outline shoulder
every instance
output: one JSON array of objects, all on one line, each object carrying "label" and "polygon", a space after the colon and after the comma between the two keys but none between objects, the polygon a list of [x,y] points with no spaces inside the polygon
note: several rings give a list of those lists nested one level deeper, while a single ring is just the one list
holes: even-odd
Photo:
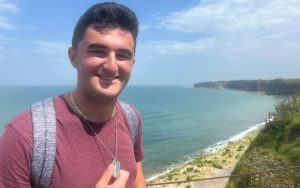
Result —
[{"label": "shoulder", "polygon": [[[9,187],[18,187],[23,186],[30,185],[29,175],[30,173],[30,166],[32,146],[32,131],[31,114],[29,109],[28,109],[14,117],[7,125],[3,131],[0,138],[0,167],[1,169],[0,178],[5,181],[0,181],[0,186]],[[2,185],[6,183],[8,185]]]},{"label": "shoulder", "polygon": [[31,140],[32,128],[31,114],[30,109],[27,109],[14,117],[6,126],[4,129],[4,130],[3,134],[7,133],[13,134],[26,140]]},{"label": "shoulder", "polygon": [[20,113],[13,118],[9,123],[9,124],[17,126],[17,125],[21,126],[23,122],[28,122],[28,120],[31,120],[31,116],[30,109],[26,109],[26,110]]},{"label": "shoulder", "polygon": [[[6,126],[3,134],[5,133],[7,134],[13,132],[15,132],[17,136],[18,136],[25,140],[26,142],[31,143],[32,141],[32,130],[33,132],[32,125],[32,117],[31,108],[29,108],[25,110],[17,115],[12,119],[10,121]],[[65,106],[64,103],[63,99],[59,96],[55,97],[53,97],[53,99],[55,106],[55,111],[61,111],[61,107],[64,106]],[[10,131],[5,131],[5,130],[9,130]]]},{"label": "shoulder", "polygon": [[23,135],[27,133],[28,134],[32,134],[32,120],[31,113],[30,109],[26,109],[26,110],[22,112],[16,116],[8,123],[7,127],[10,127],[20,134]]},{"label": "shoulder", "polygon": [[[32,144],[32,125],[30,109],[27,109],[16,116],[7,124],[1,136],[2,141],[5,142],[5,140],[11,140],[7,142],[6,141],[6,145],[13,145],[16,143],[23,143],[30,148],[31,148]],[[12,139],[14,141],[11,143]]]},{"label": "shoulder", "polygon": [[61,125],[64,124],[66,125],[72,122],[69,122],[77,119],[77,117],[74,112],[68,104],[66,100],[63,95],[58,95],[60,96],[53,97],[54,105],[55,110],[56,118],[57,123]]}]

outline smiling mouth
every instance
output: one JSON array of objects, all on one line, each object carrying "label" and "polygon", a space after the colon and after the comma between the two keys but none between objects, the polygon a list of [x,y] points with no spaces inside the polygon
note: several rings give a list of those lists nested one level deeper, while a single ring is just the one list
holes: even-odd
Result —
[{"label": "smiling mouth", "polygon": [[119,78],[119,76],[115,75],[117,76],[113,75],[99,74],[96,75],[102,80],[105,81],[112,81]]},{"label": "smiling mouth", "polygon": [[100,79],[101,80],[103,81],[110,82],[114,81],[115,79],[119,79],[119,76],[116,74],[112,74],[108,72],[104,72],[102,68],[96,73],[96,77],[97,75]]}]

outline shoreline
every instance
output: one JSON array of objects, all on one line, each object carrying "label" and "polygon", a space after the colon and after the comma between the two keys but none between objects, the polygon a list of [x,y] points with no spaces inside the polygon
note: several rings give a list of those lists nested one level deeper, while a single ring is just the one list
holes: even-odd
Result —
[{"label": "shoreline", "polygon": [[200,157],[210,155],[215,153],[225,148],[229,144],[232,142],[235,142],[241,139],[242,139],[254,131],[256,131],[262,128],[265,124],[265,122],[262,122],[247,128],[247,129],[235,135],[229,137],[225,140],[222,140],[217,142],[212,145],[210,145],[188,156],[185,156],[186,160],[180,162],[175,164],[172,164],[166,167],[164,171],[154,174],[149,177],[146,178],[146,181],[149,182],[169,173],[174,170],[180,168],[185,165],[199,158]]},{"label": "shoreline", "polygon": [[[231,137],[227,140],[222,142],[217,143],[214,149],[216,150],[209,151],[204,154],[197,157],[192,160],[187,162],[180,165],[176,168],[169,170],[164,173],[147,180],[147,184],[181,181],[215,177],[222,176],[226,176],[231,174],[235,167],[237,163],[249,146],[259,133],[260,129],[264,123],[261,123],[256,126],[252,127],[241,133],[237,135]],[[166,188],[171,187],[184,187],[188,186],[195,187],[225,187],[229,178],[221,178],[223,179],[209,180],[199,181],[195,182],[183,183],[176,183],[176,186],[174,184],[162,185],[151,186],[149,187],[158,188],[162,187]]]}]

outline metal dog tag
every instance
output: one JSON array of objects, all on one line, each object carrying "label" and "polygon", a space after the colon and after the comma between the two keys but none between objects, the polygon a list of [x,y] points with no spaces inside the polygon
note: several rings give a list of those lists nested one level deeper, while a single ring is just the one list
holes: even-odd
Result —
[{"label": "metal dog tag", "polygon": [[120,162],[118,160],[114,159],[112,163],[114,166],[113,176],[116,178],[118,178],[120,174]]}]

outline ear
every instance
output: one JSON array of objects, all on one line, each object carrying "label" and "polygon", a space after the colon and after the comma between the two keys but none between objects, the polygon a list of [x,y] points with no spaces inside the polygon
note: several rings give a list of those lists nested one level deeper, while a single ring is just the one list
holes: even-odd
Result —
[{"label": "ear", "polygon": [[71,63],[74,68],[77,68],[76,57],[76,53],[73,47],[69,47],[68,52],[69,58]]}]

